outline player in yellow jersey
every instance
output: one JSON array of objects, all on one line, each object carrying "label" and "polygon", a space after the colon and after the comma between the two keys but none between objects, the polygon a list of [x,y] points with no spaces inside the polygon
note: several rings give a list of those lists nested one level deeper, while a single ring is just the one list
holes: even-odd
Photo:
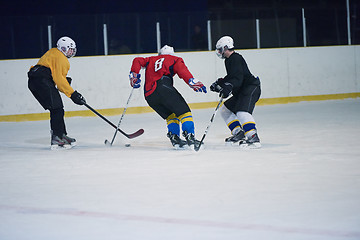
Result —
[{"label": "player in yellow jersey", "polygon": [[61,37],[57,43],[57,48],[52,48],[45,53],[40,59],[36,65],[31,67],[28,73],[28,87],[34,96],[45,110],[50,110],[51,145],[51,149],[63,149],[70,148],[76,144],[76,140],[67,136],[64,118],[64,106],[59,91],[63,93],[75,103],[82,106],[85,102],[85,100],[81,94],[76,91],[70,86],[71,82],[71,78],[66,76],[71,66],[68,59],[76,55],[76,44],[70,37]]}]

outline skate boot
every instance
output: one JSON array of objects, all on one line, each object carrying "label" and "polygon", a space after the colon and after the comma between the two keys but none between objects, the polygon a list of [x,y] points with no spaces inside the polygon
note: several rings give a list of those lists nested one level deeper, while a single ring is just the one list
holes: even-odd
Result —
[{"label": "skate boot", "polygon": [[56,135],[52,135],[51,138],[51,150],[57,150],[66,149],[70,149],[72,147],[71,144],[70,144],[66,142],[62,139],[61,139]]},{"label": "skate boot", "polygon": [[200,141],[195,139],[195,137],[193,133],[188,133],[185,131],[184,130],[183,135],[185,138],[188,145],[191,149],[194,149],[196,145],[196,148],[199,148],[200,142]]},{"label": "skate boot", "polygon": [[261,148],[260,140],[256,132],[249,137],[247,137],[246,141],[241,141],[239,144],[241,148],[248,148],[252,149]]},{"label": "skate boot", "polygon": [[245,134],[243,130],[241,128],[241,130],[236,133],[236,134],[229,137],[225,139],[225,144],[228,145],[232,145],[236,143],[240,142],[240,143],[245,141]]},{"label": "skate boot", "polygon": [[70,144],[72,146],[76,146],[76,139],[66,136],[68,135],[63,134],[62,139],[65,143]]},{"label": "skate boot", "polygon": [[170,132],[168,132],[167,135],[168,138],[170,139],[171,143],[175,149],[183,149],[186,145],[187,144],[186,141],[182,140],[178,135]]}]

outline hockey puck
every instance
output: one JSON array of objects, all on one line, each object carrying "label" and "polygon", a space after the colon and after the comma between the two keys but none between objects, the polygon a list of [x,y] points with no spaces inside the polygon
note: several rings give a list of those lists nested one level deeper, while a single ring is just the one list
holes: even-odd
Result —
[{"label": "hockey puck", "polygon": [[125,144],[125,147],[130,147],[132,145],[128,143],[129,144]]}]

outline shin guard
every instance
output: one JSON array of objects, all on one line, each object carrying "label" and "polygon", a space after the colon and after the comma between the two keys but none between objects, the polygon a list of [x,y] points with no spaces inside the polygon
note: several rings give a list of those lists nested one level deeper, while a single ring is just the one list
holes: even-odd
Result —
[{"label": "shin guard", "polygon": [[180,131],[179,120],[174,113],[169,116],[168,116],[166,120],[167,124],[168,132],[170,132],[177,135],[178,136],[180,135]]},{"label": "shin guard", "polygon": [[231,132],[232,134],[233,135],[234,135],[239,132],[240,129],[241,131],[241,126],[239,120],[238,120],[236,115],[228,109],[227,109],[225,105],[223,105],[220,110],[221,115]]},{"label": "shin guard", "polygon": [[256,125],[255,121],[253,117],[250,113],[241,111],[242,112],[237,112],[237,114],[236,114],[242,125],[243,130],[245,131],[245,135],[248,137],[254,135],[252,134],[256,133]]},{"label": "shin guard", "polygon": [[182,131],[185,132],[195,134],[194,125],[194,124],[191,112],[186,112],[188,113],[185,113],[180,116],[179,115],[179,119],[182,125]]}]

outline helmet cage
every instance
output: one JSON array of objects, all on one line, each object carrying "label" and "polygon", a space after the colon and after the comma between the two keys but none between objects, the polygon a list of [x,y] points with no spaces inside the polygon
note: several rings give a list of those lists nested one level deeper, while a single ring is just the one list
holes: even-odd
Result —
[{"label": "helmet cage", "polygon": [[68,37],[63,37],[59,39],[57,43],[57,48],[68,58],[70,58],[75,56],[77,51],[75,42],[70,38]]},{"label": "helmet cage", "polygon": [[228,46],[226,46],[222,47],[216,48],[216,55],[222,59],[223,59],[225,58],[224,53],[227,49],[228,51]]},{"label": "helmet cage", "polygon": [[70,58],[75,56],[76,54],[77,49],[75,48],[71,48],[61,47],[61,50],[67,58]]},{"label": "helmet cage", "polygon": [[233,39],[229,36],[223,36],[217,41],[216,46],[216,54],[219,58],[223,59],[225,58],[224,53],[228,50],[232,50],[234,48],[234,44]]}]

